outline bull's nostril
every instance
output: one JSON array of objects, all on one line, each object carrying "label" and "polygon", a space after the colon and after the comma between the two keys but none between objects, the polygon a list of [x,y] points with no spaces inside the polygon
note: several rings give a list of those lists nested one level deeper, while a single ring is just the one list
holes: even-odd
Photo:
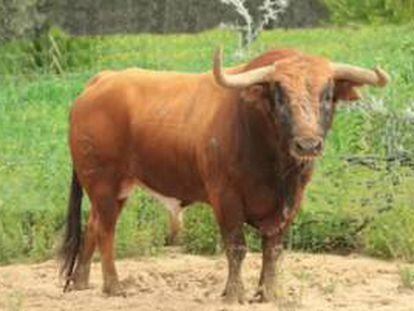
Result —
[{"label": "bull's nostril", "polygon": [[295,145],[297,150],[300,151],[306,151],[306,148],[298,141],[296,141]]},{"label": "bull's nostril", "polygon": [[316,152],[320,152],[323,148],[323,144],[322,141],[316,141],[314,148],[315,153]]}]

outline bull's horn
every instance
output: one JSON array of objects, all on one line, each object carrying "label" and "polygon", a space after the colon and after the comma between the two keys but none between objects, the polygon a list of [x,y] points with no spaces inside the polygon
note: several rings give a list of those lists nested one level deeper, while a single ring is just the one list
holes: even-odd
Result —
[{"label": "bull's horn", "polygon": [[333,63],[332,67],[334,71],[334,78],[341,80],[348,80],[354,82],[358,84],[366,84],[374,86],[383,87],[389,83],[390,79],[389,75],[385,71],[378,67],[372,70],[370,70],[358,67],[345,64]]},{"label": "bull's horn", "polygon": [[275,64],[270,65],[238,74],[226,74],[222,67],[222,49],[221,47],[216,50],[214,57],[213,73],[215,78],[216,82],[220,85],[227,88],[243,88],[258,83],[268,81],[268,77],[275,72]]}]

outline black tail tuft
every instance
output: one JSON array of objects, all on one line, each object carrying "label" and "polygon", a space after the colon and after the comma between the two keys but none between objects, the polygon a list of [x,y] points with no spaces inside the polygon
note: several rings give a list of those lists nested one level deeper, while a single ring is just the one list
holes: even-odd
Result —
[{"label": "black tail tuft", "polygon": [[83,194],[83,191],[76,174],[75,170],[73,170],[69,202],[65,235],[59,254],[62,264],[61,262],[60,274],[67,280],[64,289],[64,293],[68,289],[76,262],[79,254],[82,242],[81,213],[81,206]]}]

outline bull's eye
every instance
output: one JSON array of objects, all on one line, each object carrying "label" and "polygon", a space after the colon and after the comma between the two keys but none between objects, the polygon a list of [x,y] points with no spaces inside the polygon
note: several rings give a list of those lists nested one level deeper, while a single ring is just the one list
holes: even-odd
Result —
[{"label": "bull's eye", "polygon": [[275,107],[283,105],[285,100],[285,95],[283,90],[280,84],[278,83],[276,83],[274,89],[273,100],[273,104],[274,102]]},{"label": "bull's eye", "polygon": [[322,105],[322,109],[329,112],[331,110],[333,99],[333,90],[332,86],[329,85],[329,86],[325,88],[321,95],[321,96],[320,100]]},{"label": "bull's eye", "polygon": [[321,106],[320,107],[321,115],[320,124],[321,124],[325,134],[330,126],[330,125],[332,121],[333,110],[334,106],[333,99],[334,94],[333,93],[333,87],[330,85],[328,85],[321,94],[320,99]]},{"label": "bull's eye", "polygon": [[272,110],[274,113],[274,115],[278,121],[279,121],[283,124],[289,124],[290,122],[290,111],[288,103],[288,98],[283,88],[279,83],[275,83],[274,87],[273,96],[273,105]]}]

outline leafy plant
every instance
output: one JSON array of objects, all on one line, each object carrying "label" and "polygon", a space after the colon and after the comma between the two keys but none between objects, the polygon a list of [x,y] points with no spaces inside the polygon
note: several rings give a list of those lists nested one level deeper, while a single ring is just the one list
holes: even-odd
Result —
[{"label": "leafy plant", "polygon": [[219,252],[221,248],[221,244],[220,240],[218,227],[214,218],[214,216],[210,207],[200,205],[189,209],[185,214],[185,229],[183,233],[183,242],[184,248],[187,252],[199,254],[215,254]]},{"label": "leafy plant", "polygon": [[332,18],[333,21],[340,24],[348,24],[352,22],[377,23],[386,22],[400,23],[412,21],[414,14],[414,2],[410,0],[324,0],[331,12]]},{"label": "leafy plant", "polygon": [[399,269],[399,273],[401,281],[402,287],[405,288],[410,289],[414,289],[414,269],[409,267],[404,267]]}]

